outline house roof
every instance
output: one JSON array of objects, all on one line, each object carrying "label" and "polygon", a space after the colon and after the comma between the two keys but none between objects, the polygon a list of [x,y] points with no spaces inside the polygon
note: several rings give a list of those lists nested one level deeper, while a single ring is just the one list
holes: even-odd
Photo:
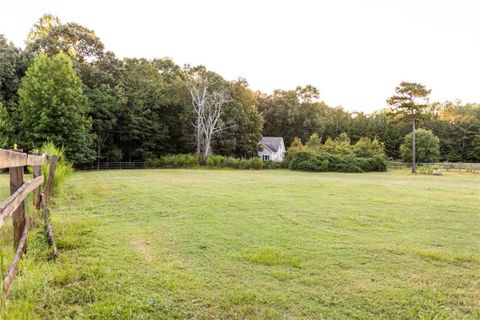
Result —
[{"label": "house roof", "polygon": [[261,141],[260,143],[273,152],[277,152],[280,147],[281,143],[283,142],[283,138],[281,137],[262,137]]}]

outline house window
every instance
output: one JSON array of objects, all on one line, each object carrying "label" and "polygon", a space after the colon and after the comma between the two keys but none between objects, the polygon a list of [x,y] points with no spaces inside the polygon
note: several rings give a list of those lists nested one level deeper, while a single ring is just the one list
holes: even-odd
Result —
[{"label": "house window", "polygon": [[270,160],[270,156],[268,155],[263,155],[263,160],[266,161]]}]

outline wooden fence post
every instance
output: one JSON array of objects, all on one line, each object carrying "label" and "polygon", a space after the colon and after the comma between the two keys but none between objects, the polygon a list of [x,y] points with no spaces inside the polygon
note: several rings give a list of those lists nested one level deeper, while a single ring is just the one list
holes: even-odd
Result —
[{"label": "wooden fence post", "polygon": [[[12,213],[13,219],[14,246],[14,250],[16,250],[22,236],[25,226],[26,220],[25,216],[25,212],[24,201],[18,206],[18,208]],[[23,176],[24,166],[18,167],[9,168],[10,182],[10,195],[14,194],[24,183]],[[26,244],[25,246],[25,253],[26,251]]]},{"label": "wooden fence post", "polygon": [[[33,197],[33,203],[36,209],[40,209],[40,202],[41,190],[41,186],[38,187],[38,188],[34,190]],[[33,168],[33,179],[42,175],[42,166],[40,165],[34,165]]]},{"label": "wooden fence post", "polygon": [[48,175],[47,183],[46,183],[44,195],[45,205],[47,205],[51,196],[52,190],[53,192],[54,177],[57,164],[59,157],[58,155],[53,155],[51,158],[50,167]]}]

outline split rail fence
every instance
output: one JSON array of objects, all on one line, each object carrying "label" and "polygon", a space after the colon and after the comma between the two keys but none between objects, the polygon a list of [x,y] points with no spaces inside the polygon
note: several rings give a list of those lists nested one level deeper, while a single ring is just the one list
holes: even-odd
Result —
[{"label": "split rail fence", "polygon": [[[13,260],[3,281],[3,293],[6,298],[16,274],[19,262],[23,254],[27,252],[27,236],[30,225],[30,220],[25,212],[25,200],[30,193],[33,193],[33,204],[36,209],[41,210],[45,224],[45,230],[48,241],[53,250],[53,256],[55,259],[58,255],[58,251],[56,247],[49,219],[49,212],[47,205],[53,190],[53,183],[56,167],[60,156],[36,155],[15,151],[0,149],[0,169],[8,169],[10,181],[10,196],[0,204],[0,229],[5,223],[6,219],[12,216],[13,226],[13,239],[14,255]],[[46,161],[50,161],[50,168],[48,174],[47,180],[43,194],[41,188],[44,181],[44,176],[42,172],[42,166]],[[24,172],[26,166],[33,166],[33,179],[24,182]]]}]

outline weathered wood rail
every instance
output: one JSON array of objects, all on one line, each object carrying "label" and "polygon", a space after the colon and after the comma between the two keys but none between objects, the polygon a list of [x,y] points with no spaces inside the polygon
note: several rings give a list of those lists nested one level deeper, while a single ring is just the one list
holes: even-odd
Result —
[{"label": "weathered wood rail", "polygon": [[[10,196],[0,204],[0,229],[11,215],[13,223],[13,230],[14,258],[3,281],[3,295],[7,297],[13,281],[15,277],[20,259],[27,251],[27,238],[29,227],[29,220],[26,215],[24,201],[30,193],[33,193],[33,202],[36,209],[41,209],[44,217],[46,234],[49,243],[53,248],[53,254],[55,258],[58,254],[49,220],[49,215],[47,207],[48,200],[53,190],[53,183],[58,156],[36,155],[27,154],[22,152],[0,149],[0,169],[8,169],[10,180]],[[41,193],[41,187],[44,181],[44,177],[42,173],[42,166],[45,161],[50,161],[50,168],[45,188],[45,193]],[[24,182],[24,172],[25,166],[33,166],[33,179]]]}]

